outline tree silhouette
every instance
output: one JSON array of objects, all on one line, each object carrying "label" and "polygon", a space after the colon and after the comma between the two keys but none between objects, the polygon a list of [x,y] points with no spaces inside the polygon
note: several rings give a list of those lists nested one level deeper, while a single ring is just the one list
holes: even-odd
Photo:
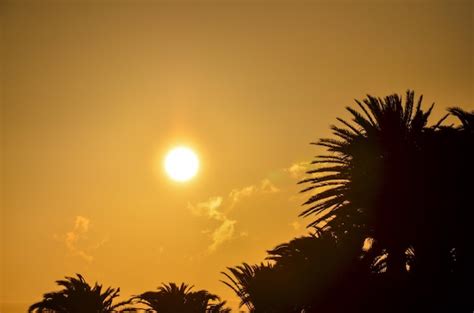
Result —
[{"label": "tree silhouette", "polygon": [[[474,175],[473,162],[474,157],[473,114],[453,107],[448,111],[460,120],[462,125],[458,127],[441,125],[445,118],[432,126],[427,125],[433,105],[426,111],[421,110],[422,96],[415,105],[414,92],[407,91],[404,104],[400,95],[391,95],[382,99],[369,96],[361,102],[355,100],[362,112],[347,107],[352,116],[352,123],[337,118],[344,126],[332,126],[333,133],[339,139],[322,139],[315,144],[325,147],[329,154],[319,156],[312,162],[317,167],[307,172],[311,176],[301,182],[309,185],[302,191],[313,193],[305,203],[307,207],[300,215],[314,217],[311,225],[338,238],[350,238],[356,242],[370,240],[372,244],[369,250],[373,258],[373,269],[384,274],[373,276],[371,286],[374,302],[383,305],[390,303],[393,311],[408,310],[400,304],[400,299],[415,312],[440,309],[453,310],[453,305],[462,310],[472,310],[474,306],[469,294],[469,283],[474,278],[472,266],[474,262],[472,244],[474,238],[470,221],[472,179]],[[412,289],[416,299],[405,292]],[[392,291],[384,295],[379,292],[384,289]]]},{"label": "tree silhouette", "polygon": [[164,284],[158,288],[158,291],[148,291],[132,298],[132,301],[146,305],[159,313],[173,313],[177,312],[188,313],[229,313],[231,309],[225,308],[225,301],[221,302],[218,296],[210,293],[206,290],[192,291],[193,286],[190,286],[183,283],[179,286],[174,283],[167,284]]},{"label": "tree silhouette", "polygon": [[[372,262],[372,257],[369,253],[362,250],[360,246],[354,246],[353,241],[341,240],[330,233],[316,233],[312,235],[296,238],[269,251],[267,259],[273,260],[280,276],[284,279],[285,285],[293,287],[287,289],[286,296],[293,303],[292,312],[340,312],[354,311],[358,307],[365,306],[367,298],[363,296],[367,286],[369,277],[374,270]],[[338,301],[342,297],[345,301]]]},{"label": "tree silhouette", "polygon": [[474,131],[474,111],[470,112],[465,111],[460,108],[454,107],[449,109],[450,113],[458,118],[462,125],[459,129],[471,135]]},{"label": "tree silhouette", "polygon": [[[472,230],[472,182],[474,175],[474,112],[467,112],[457,108],[449,108],[450,114],[458,118],[461,126],[440,126],[428,136],[426,163],[429,169],[426,174],[428,178],[425,187],[430,192],[424,204],[433,211],[438,212],[434,217],[426,218],[425,224],[430,226],[427,231],[419,234],[415,248],[415,269],[420,278],[428,284],[436,286],[439,291],[435,296],[442,296],[449,299],[460,308],[467,311],[474,311],[474,302],[470,293],[472,282],[474,278],[474,251],[473,247],[474,237]],[[425,296],[427,298],[433,298],[433,294]]]},{"label": "tree silhouette", "polygon": [[304,204],[310,206],[302,212],[302,216],[315,215],[312,225],[336,232],[341,236],[353,233],[354,229],[363,231],[365,238],[372,238],[387,251],[386,270],[396,275],[406,272],[406,252],[418,230],[419,221],[423,214],[418,214],[423,204],[419,195],[424,182],[422,152],[421,144],[432,107],[425,112],[421,108],[422,96],[418,100],[416,108],[414,102],[414,93],[408,90],[404,105],[400,96],[392,95],[381,99],[370,96],[362,102],[355,100],[363,112],[362,114],[349,107],[346,108],[353,116],[353,124],[337,118],[345,127],[332,126],[333,132],[339,139],[322,139],[316,144],[327,148],[331,154],[320,156],[311,163],[320,165],[307,173],[313,176],[300,182],[311,184],[302,191],[316,192]]},{"label": "tree silhouette", "polygon": [[230,282],[221,281],[232,289],[241,300],[240,307],[246,306],[249,311],[253,313],[258,312],[280,312],[280,303],[275,299],[282,300],[285,289],[281,289],[281,284],[277,273],[273,265],[268,263],[262,263],[258,265],[251,265],[245,263],[235,267],[228,267],[229,273],[221,272]]},{"label": "tree silhouette", "polygon": [[[372,271],[372,257],[366,257],[361,249],[356,249],[348,246],[349,242],[338,241],[335,237],[328,233],[318,233],[294,239],[287,243],[282,244],[269,251],[267,259],[272,263],[253,265],[243,264],[233,268],[228,268],[229,273],[223,273],[229,281],[223,281],[241,298],[241,306],[245,305],[251,313],[289,313],[312,312],[341,312],[364,306],[367,298],[362,296],[367,288],[367,280]],[[337,300],[341,298],[346,300],[342,302]]]},{"label": "tree silhouette", "polygon": [[96,313],[106,313],[113,312],[119,307],[129,303],[124,302],[113,304],[113,300],[119,296],[120,288],[115,289],[110,287],[105,290],[102,289],[102,285],[96,283],[92,288],[79,273],[76,277],[67,277],[63,280],[55,281],[58,285],[63,287],[63,290],[44,294],[43,300],[30,306],[28,312],[81,313],[87,312]]}]

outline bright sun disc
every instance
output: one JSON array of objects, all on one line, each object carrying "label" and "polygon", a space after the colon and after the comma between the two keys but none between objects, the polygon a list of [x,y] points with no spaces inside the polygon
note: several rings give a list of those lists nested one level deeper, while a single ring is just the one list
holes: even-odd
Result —
[{"label": "bright sun disc", "polygon": [[194,177],[198,171],[199,165],[199,161],[197,155],[190,149],[186,147],[176,147],[169,152],[166,156],[164,165],[166,172],[170,178],[176,181],[182,182],[187,181]]}]

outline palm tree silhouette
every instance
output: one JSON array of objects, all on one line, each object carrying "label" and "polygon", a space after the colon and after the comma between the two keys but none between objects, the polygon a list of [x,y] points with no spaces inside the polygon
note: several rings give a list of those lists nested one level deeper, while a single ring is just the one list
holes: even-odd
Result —
[{"label": "palm tree silhouette", "polygon": [[311,184],[302,192],[317,192],[304,203],[310,207],[301,212],[302,217],[311,215],[315,217],[311,225],[336,232],[341,236],[363,231],[365,238],[372,238],[387,252],[386,271],[398,276],[406,272],[407,256],[406,252],[411,246],[418,231],[419,222],[423,217],[423,201],[420,188],[425,182],[422,144],[432,106],[425,112],[421,109],[422,97],[414,105],[414,92],[407,91],[404,105],[401,96],[394,94],[382,99],[369,96],[361,102],[356,101],[363,113],[347,107],[353,118],[353,124],[337,118],[345,127],[332,126],[333,132],[339,139],[322,139],[315,144],[326,147],[330,154],[317,157],[312,163],[319,167],[306,172],[312,176],[300,182]]},{"label": "palm tree silhouette", "polygon": [[251,265],[244,263],[241,265],[226,268],[231,273],[221,272],[229,281],[220,281],[232,289],[241,300],[240,307],[246,306],[249,312],[253,313],[260,312],[279,312],[280,306],[277,300],[283,299],[281,296],[285,289],[282,290],[278,275],[273,265],[269,263],[261,263],[257,265]]},{"label": "palm tree silhouette", "polygon": [[438,214],[427,221],[432,225],[424,237],[420,234],[415,247],[416,257],[414,267],[423,280],[438,287],[441,291],[439,295],[450,299],[467,312],[474,310],[474,301],[469,293],[474,276],[474,251],[473,247],[474,237],[472,230],[472,182],[474,175],[474,125],[474,112],[468,112],[458,108],[449,108],[449,113],[458,118],[460,126],[440,126],[431,133],[427,146],[430,157],[427,188],[432,191],[428,200],[428,205]]},{"label": "palm tree silhouette", "polygon": [[468,112],[462,109],[457,107],[453,107],[448,110],[450,113],[458,118],[462,125],[460,128],[461,130],[466,132],[472,135],[474,131],[474,111],[470,112]]},{"label": "palm tree silhouette", "polygon": [[[328,232],[324,233],[317,232],[307,236],[296,238],[287,243],[282,244],[267,252],[270,263],[263,263],[256,265],[243,264],[232,268],[228,268],[229,273],[223,273],[227,279],[224,283],[232,289],[241,300],[241,306],[246,306],[250,313],[266,313],[337,312],[353,311],[357,308],[364,307],[367,297],[362,296],[367,289],[369,277],[373,270],[372,256],[358,248],[353,247],[352,242],[339,240]],[[337,300],[342,297],[346,300],[342,302]]]},{"label": "palm tree silhouette", "polygon": [[158,289],[158,291],[148,291],[132,298],[131,300],[137,303],[144,304],[159,313],[173,313],[177,312],[188,313],[229,313],[231,309],[225,308],[226,301],[221,302],[218,296],[210,293],[206,290],[192,291],[193,287],[183,283],[179,286],[173,282],[168,284],[163,284]]},{"label": "palm tree silhouette", "polygon": [[86,282],[82,275],[76,273],[77,277],[67,277],[63,280],[55,281],[58,285],[63,287],[63,290],[44,294],[43,300],[30,306],[28,312],[44,312],[67,313],[82,313],[86,312],[101,313],[105,313],[114,312],[119,307],[127,304],[129,302],[124,302],[113,304],[113,300],[119,296],[120,288],[115,289],[110,287],[105,290],[102,289],[102,285],[95,283],[93,287]]},{"label": "palm tree silhouette", "polygon": [[[357,311],[357,308],[364,306],[367,299],[363,295],[367,288],[368,280],[374,270],[373,259],[369,252],[362,251],[359,246],[354,246],[353,241],[341,240],[329,232],[323,233],[316,233],[312,235],[296,238],[269,251],[267,259],[275,261],[275,267],[278,271],[280,276],[284,277],[285,285],[292,286],[286,294],[293,306],[293,312],[301,312],[304,308],[304,312],[338,312]],[[338,301],[342,297],[345,301]]]},{"label": "palm tree silhouette", "polygon": [[[382,99],[369,96],[361,102],[355,100],[362,112],[347,107],[352,116],[352,123],[338,119],[344,126],[332,126],[333,133],[339,139],[322,139],[315,144],[325,147],[329,153],[318,157],[312,162],[317,167],[307,172],[311,176],[299,183],[309,184],[302,192],[312,192],[301,215],[314,217],[311,225],[324,232],[328,232],[340,239],[354,240],[354,244],[370,239],[372,244],[368,251],[373,259],[372,270],[386,273],[372,277],[372,291],[379,304],[391,303],[392,309],[408,310],[401,307],[399,300],[404,299],[414,312],[442,309],[449,311],[456,309],[472,311],[474,305],[469,294],[470,284],[474,278],[473,234],[471,230],[472,182],[474,175],[474,114],[455,108],[449,109],[449,113],[459,119],[461,126],[441,126],[446,116],[433,126],[427,126],[433,105],[426,111],[421,110],[422,96],[415,105],[414,92],[407,91],[404,104],[400,95],[392,95]],[[407,296],[407,289],[417,293],[417,297]],[[393,291],[389,294],[379,294],[388,287]],[[435,303],[432,299],[445,299]]]}]

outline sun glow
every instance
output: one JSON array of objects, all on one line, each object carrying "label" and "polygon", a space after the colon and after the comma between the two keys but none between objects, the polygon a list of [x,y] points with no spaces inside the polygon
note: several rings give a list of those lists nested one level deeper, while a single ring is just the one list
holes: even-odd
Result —
[{"label": "sun glow", "polygon": [[175,181],[182,182],[188,181],[194,177],[197,173],[199,168],[199,160],[195,152],[187,147],[182,146],[171,149],[173,150],[169,151],[165,158],[164,166],[166,172],[171,179]]}]

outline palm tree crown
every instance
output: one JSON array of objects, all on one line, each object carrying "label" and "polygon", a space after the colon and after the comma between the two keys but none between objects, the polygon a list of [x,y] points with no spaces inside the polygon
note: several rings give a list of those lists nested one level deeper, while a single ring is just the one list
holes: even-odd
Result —
[{"label": "palm tree crown", "polygon": [[338,119],[345,127],[332,126],[333,132],[339,139],[322,139],[316,144],[327,148],[329,154],[317,157],[312,163],[319,166],[307,172],[312,176],[300,182],[310,184],[303,192],[311,191],[316,192],[304,204],[310,206],[302,212],[302,216],[315,215],[312,225],[336,232],[340,235],[363,231],[366,237],[375,238],[389,253],[388,270],[394,270],[399,273],[404,270],[405,252],[410,246],[411,240],[416,234],[423,210],[423,201],[420,188],[425,182],[423,159],[423,139],[428,129],[427,122],[433,106],[425,112],[421,109],[422,97],[418,99],[415,107],[414,92],[408,90],[404,104],[400,95],[391,95],[383,99],[369,96],[361,102],[355,100],[363,113],[347,107],[353,118],[353,124],[342,119]]},{"label": "palm tree crown", "polygon": [[132,298],[135,301],[148,306],[159,313],[172,313],[176,312],[189,313],[227,313],[231,311],[225,307],[225,301],[221,302],[218,296],[210,293],[206,290],[192,291],[193,287],[183,283],[179,286],[173,282],[159,287],[157,291],[148,291]]},{"label": "palm tree crown", "polygon": [[107,313],[112,312],[118,307],[127,303],[125,302],[113,304],[113,300],[119,296],[120,288],[115,289],[110,287],[103,291],[102,285],[95,283],[93,287],[88,284],[82,275],[76,273],[77,277],[66,277],[65,280],[59,280],[55,283],[63,287],[63,290],[44,294],[43,300],[30,306],[28,312],[81,313],[87,312],[100,313]]}]

